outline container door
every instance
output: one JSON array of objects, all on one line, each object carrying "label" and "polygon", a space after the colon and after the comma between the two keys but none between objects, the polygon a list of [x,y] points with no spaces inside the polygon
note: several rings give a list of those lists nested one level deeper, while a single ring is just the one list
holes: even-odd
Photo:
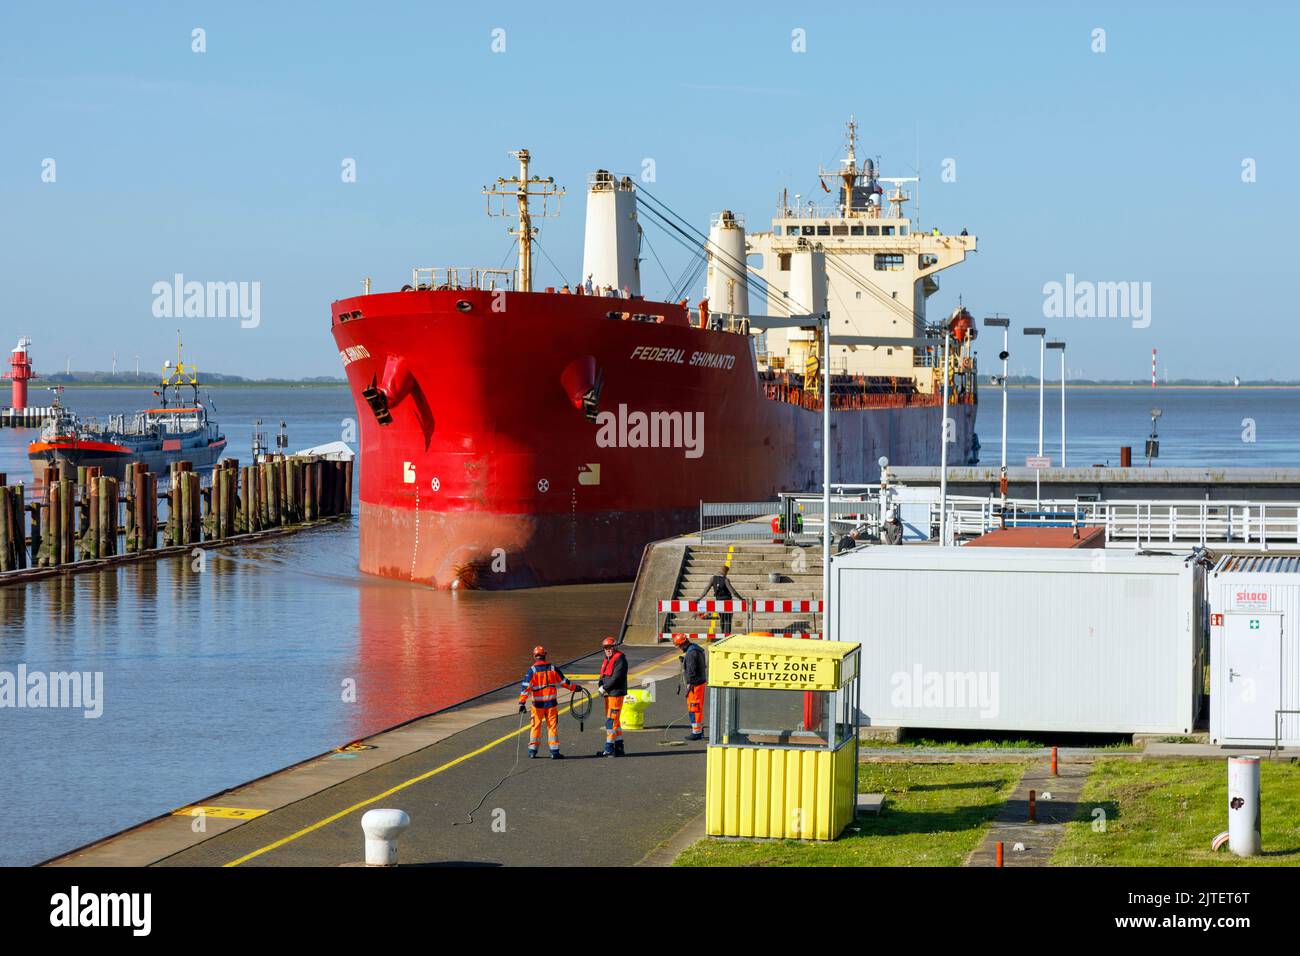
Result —
[{"label": "container door", "polygon": [[1275,712],[1280,706],[1281,669],[1280,665],[1282,614],[1238,612],[1225,615],[1224,647],[1225,651],[1224,672],[1226,676],[1225,729],[1224,737],[1231,739],[1273,741],[1275,732]]}]

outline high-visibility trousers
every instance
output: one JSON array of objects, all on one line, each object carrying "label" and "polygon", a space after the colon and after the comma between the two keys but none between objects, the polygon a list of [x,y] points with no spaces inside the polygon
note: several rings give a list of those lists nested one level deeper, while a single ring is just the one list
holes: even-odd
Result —
[{"label": "high-visibility trousers", "polygon": [[605,712],[606,750],[612,752],[616,742],[622,739],[621,712],[624,700],[624,696],[605,696]]},{"label": "high-visibility trousers", "polygon": [[543,723],[547,726],[549,739],[548,743],[550,752],[559,752],[558,721],[558,707],[554,704],[543,707],[532,706],[531,716],[529,749],[532,753],[538,751]]},{"label": "high-visibility trousers", "polygon": [[701,684],[694,686],[688,690],[686,701],[689,715],[692,722],[692,734],[701,734],[703,730],[704,705],[706,685]]}]

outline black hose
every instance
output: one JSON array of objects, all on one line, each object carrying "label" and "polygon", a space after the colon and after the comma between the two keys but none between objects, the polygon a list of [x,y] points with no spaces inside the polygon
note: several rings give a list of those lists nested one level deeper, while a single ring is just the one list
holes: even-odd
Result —
[{"label": "black hose", "polygon": [[571,715],[579,722],[580,732],[585,732],[585,720],[589,718],[594,707],[591,693],[580,685],[575,687],[571,694],[569,708]]},{"label": "black hose", "polygon": [[[483,795],[481,799],[469,813],[467,822],[471,824],[474,822],[474,815],[482,807],[488,796],[502,786],[508,778],[514,775],[521,759],[521,748],[524,717],[524,710],[520,709],[519,726],[516,734],[517,742],[515,762],[510,771],[488,790]],[[461,825],[461,821],[453,821],[453,826]]]}]

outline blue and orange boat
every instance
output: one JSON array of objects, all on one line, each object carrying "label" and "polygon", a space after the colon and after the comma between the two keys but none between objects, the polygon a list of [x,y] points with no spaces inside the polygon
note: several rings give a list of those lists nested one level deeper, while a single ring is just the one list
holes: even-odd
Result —
[{"label": "blue and orange boat", "polygon": [[102,423],[95,419],[82,419],[56,399],[53,417],[47,420],[38,439],[28,445],[29,460],[39,482],[46,466],[99,467],[105,476],[124,478],[129,463],[144,462],[148,471],[165,474],[173,461],[191,461],[194,471],[209,471],[221,457],[227,442],[218,425],[209,418],[207,406],[199,399],[198,369],[181,361],[179,345],[176,364],[165,362],[159,388],[154,391],[158,406],[138,411],[130,416],[115,414]]}]

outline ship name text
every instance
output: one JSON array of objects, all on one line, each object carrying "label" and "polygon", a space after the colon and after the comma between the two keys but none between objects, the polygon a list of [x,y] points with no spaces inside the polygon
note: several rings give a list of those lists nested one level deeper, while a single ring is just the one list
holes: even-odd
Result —
[{"label": "ship name text", "polygon": [[342,362],[345,367],[358,360],[366,358],[370,358],[370,354],[364,345],[354,345],[342,349],[339,354]]},{"label": "ship name text", "polygon": [[631,358],[646,361],[662,362],[699,367],[731,370],[735,363],[735,356],[731,354],[693,351],[687,359],[686,350],[666,347],[638,346],[632,350]]}]

